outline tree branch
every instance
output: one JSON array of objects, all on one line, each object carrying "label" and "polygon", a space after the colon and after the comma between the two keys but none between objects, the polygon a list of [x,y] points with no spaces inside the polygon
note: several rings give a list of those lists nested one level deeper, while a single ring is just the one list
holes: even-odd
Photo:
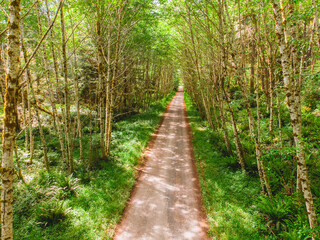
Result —
[{"label": "tree branch", "polygon": [[[37,2],[37,0],[34,2],[34,3],[23,16],[21,19],[22,21],[28,14],[29,16],[29,14]],[[8,30],[8,27],[4,29],[0,34],[0,39],[4,33]],[[0,6],[4,1],[4,0],[0,3]]]},{"label": "tree branch", "polygon": [[[61,8],[64,1],[65,0],[61,0],[59,6],[57,10],[54,18],[51,24],[46,32],[43,36],[40,41],[36,47],[34,51],[27,62],[23,68],[20,72],[18,78],[20,78],[29,65],[31,61],[36,54],[40,47],[42,43],[45,39],[52,28],[53,27],[56,20],[59,12]],[[19,88],[20,88],[28,81],[25,81],[20,84]]]}]

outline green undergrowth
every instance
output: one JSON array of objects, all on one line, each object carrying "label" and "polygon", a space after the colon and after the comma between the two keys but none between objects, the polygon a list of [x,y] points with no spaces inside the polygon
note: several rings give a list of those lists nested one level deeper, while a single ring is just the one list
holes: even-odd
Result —
[{"label": "green undergrowth", "polygon": [[259,196],[259,182],[257,177],[242,173],[236,166],[236,160],[232,157],[228,156],[224,156],[219,144],[214,138],[214,132],[208,127],[206,122],[202,120],[196,108],[192,103],[191,98],[185,93],[185,101],[193,136],[192,140],[195,154],[202,192],[203,202],[206,210],[209,227],[208,235],[214,239],[238,240],[241,239],[245,240],[250,239],[261,239],[258,229],[261,225],[257,215],[257,211],[254,205],[254,199]]},{"label": "green undergrowth", "polygon": [[[246,159],[246,173],[241,172],[236,156],[230,156],[227,152],[221,132],[212,130],[206,121],[202,120],[196,107],[189,96],[185,93],[185,100],[193,134],[193,143],[202,190],[203,202],[207,212],[209,227],[209,235],[214,239],[227,239],[242,240],[253,239],[301,240],[312,239],[313,234],[309,227],[303,196],[293,191],[295,184],[293,180],[295,173],[294,148],[285,141],[286,145],[282,149],[265,149],[263,156],[271,185],[273,196],[269,198],[260,193],[260,186],[254,154],[254,146],[249,137],[249,128],[244,124],[238,124]],[[312,140],[306,152],[312,183],[311,187],[314,193],[315,208],[319,211],[319,174],[317,157],[318,145],[318,135],[308,130],[312,127],[317,130],[319,119],[310,113],[306,121],[311,123],[303,132],[304,136]],[[245,119],[245,109],[238,109],[237,114],[239,119]],[[267,117],[261,119],[261,127],[267,128]],[[285,133],[285,127],[283,127],[283,139],[290,139]],[[319,236],[320,226],[313,231]],[[266,142],[269,136],[263,136]],[[230,146],[235,149],[233,142]],[[229,137],[233,136],[229,130]]]},{"label": "green undergrowth", "polygon": [[[75,151],[75,160],[76,170],[74,174],[69,177],[62,168],[52,166],[50,174],[43,170],[37,171],[37,164],[40,165],[40,160],[35,159],[33,166],[26,166],[22,168],[27,180],[32,179],[26,184],[17,181],[15,188],[14,219],[14,239],[50,239],[55,240],[112,239],[116,225],[119,222],[131,190],[135,182],[137,164],[140,157],[150,139],[150,135],[154,132],[160,121],[162,115],[175,93],[173,92],[147,109],[145,113],[135,115],[114,124],[112,136],[112,150],[110,160],[102,161],[96,156],[94,170],[88,170],[88,144],[89,134],[83,136],[86,160],[82,162],[77,159],[77,151]],[[59,146],[57,141],[51,138],[52,145],[49,150],[51,160],[59,161],[60,157],[53,149]],[[93,135],[93,141],[99,143],[99,135]]]}]

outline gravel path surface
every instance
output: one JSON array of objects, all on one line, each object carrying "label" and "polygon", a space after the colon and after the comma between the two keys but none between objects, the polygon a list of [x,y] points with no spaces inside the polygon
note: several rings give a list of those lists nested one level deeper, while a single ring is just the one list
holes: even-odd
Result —
[{"label": "gravel path surface", "polygon": [[207,239],[206,234],[206,224],[205,217],[202,211],[201,201],[198,178],[196,173],[193,153],[190,135],[190,129],[185,108],[182,87],[172,101],[164,117],[162,124],[153,140],[151,147],[147,153],[147,161],[137,182],[121,222],[117,229],[115,240],[133,240],[156,239],[163,240],[172,239],[176,240],[185,239]]}]

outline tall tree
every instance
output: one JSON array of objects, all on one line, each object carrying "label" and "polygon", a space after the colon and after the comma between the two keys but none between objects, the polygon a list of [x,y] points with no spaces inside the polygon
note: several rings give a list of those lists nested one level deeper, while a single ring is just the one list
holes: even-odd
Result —
[{"label": "tall tree", "polygon": [[287,21],[284,10],[282,0],[278,1],[274,0],[272,3],[276,27],[276,33],[277,33],[279,49],[281,57],[281,62],[284,85],[284,89],[290,114],[294,140],[295,142],[297,158],[297,167],[298,177],[297,184],[301,183],[301,189],[303,193],[304,197],[311,229],[314,229],[317,225],[317,219],[311,190],[305,158],[304,147],[302,140],[301,105],[300,95],[301,91],[301,80],[295,76],[295,64],[290,64],[291,60],[290,53],[291,51],[288,39],[289,38],[286,27],[284,24]]},{"label": "tall tree", "polygon": [[73,151],[71,133],[71,127],[70,106],[69,85],[68,74],[68,70],[67,47],[66,32],[65,27],[64,10],[63,5],[60,9],[61,28],[62,42],[62,59],[63,65],[64,87],[64,99],[65,107],[63,117],[64,115],[64,123],[66,135],[67,150],[67,154],[68,162],[67,162],[69,173],[73,173],[74,169],[73,156]]},{"label": "tall tree", "polygon": [[13,239],[13,183],[14,177],[13,158],[15,143],[15,135],[18,117],[17,109],[18,101],[19,74],[20,52],[20,20],[21,0],[11,0],[9,4],[8,35],[8,68],[6,78],[6,89],[4,103],[5,106],[4,111],[4,126],[2,140],[3,144],[2,148],[3,152],[1,167],[2,189],[1,194],[1,239],[5,240],[9,240]]}]

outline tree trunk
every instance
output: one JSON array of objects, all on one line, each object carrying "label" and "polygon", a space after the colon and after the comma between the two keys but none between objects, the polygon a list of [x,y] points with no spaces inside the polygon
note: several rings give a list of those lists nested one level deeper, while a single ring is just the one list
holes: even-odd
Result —
[{"label": "tree trunk", "polygon": [[17,101],[19,81],[19,67],[20,61],[19,57],[20,53],[20,13],[21,4],[20,0],[10,0],[9,6],[8,31],[8,69],[6,77],[6,89],[4,103],[4,116],[3,120],[4,124],[2,143],[3,143],[2,150],[1,177],[2,181],[1,202],[1,239],[6,240],[13,240],[13,184],[14,178],[13,157],[15,142],[16,121],[18,116],[17,109]]},{"label": "tree trunk", "polygon": [[[50,32],[50,47],[52,54],[53,62],[54,66],[53,67],[55,75],[56,85],[56,95],[60,97],[61,96],[60,91],[59,77],[58,64],[55,49],[53,41],[54,37],[54,31],[53,28]],[[45,1],[47,13],[48,25],[51,21],[51,20],[49,8],[48,1],[46,0]]]},{"label": "tree trunk", "polygon": [[3,101],[4,101],[5,95],[5,79],[4,77],[5,73],[5,69],[3,57],[2,55],[3,51],[3,47],[1,46],[4,44],[1,44],[0,51],[0,92],[2,100]]},{"label": "tree trunk", "polygon": [[102,7],[100,1],[101,0],[97,0],[96,4],[97,18],[96,22],[97,44],[97,52],[98,70],[99,92],[98,96],[99,100],[99,105],[100,127],[100,145],[102,153],[102,158],[105,158],[106,154],[105,153],[105,128],[106,115],[105,110],[106,112],[105,103],[105,94],[104,96],[105,88],[104,63],[103,58],[103,53],[102,32],[101,26],[102,24],[101,9]]},{"label": "tree trunk", "polygon": [[[262,154],[260,140],[258,137],[259,134],[256,130],[253,116],[252,111],[250,107],[250,101],[248,97],[248,92],[245,78],[241,75],[239,82],[240,87],[243,94],[244,101],[247,111],[249,125],[250,135],[253,140],[254,140],[256,155],[257,164],[260,178],[260,182],[266,187],[268,195],[272,196],[271,188],[270,185],[266,172],[263,159],[261,158]],[[264,189],[262,186],[262,191],[264,191]],[[258,88],[259,85],[255,86]],[[258,110],[257,113],[259,113]]]},{"label": "tree trunk", "polygon": [[[48,172],[49,171],[50,171],[49,163],[47,146],[43,130],[41,117],[39,112],[38,105],[34,90],[32,85],[31,74],[29,68],[27,68],[26,71],[26,76],[28,83],[28,85],[30,88],[31,95],[33,100],[32,104],[34,105],[34,109],[36,113],[36,118],[38,122],[39,131],[41,143],[42,143],[44,158],[45,166]],[[26,63],[28,58],[27,56],[27,53],[24,45],[24,41],[22,37],[21,40],[21,44],[24,60]],[[31,111],[31,109],[28,110]],[[32,160],[29,161],[32,162]]]},{"label": "tree trunk", "polygon": [[245,171],[245,160],[244,160],[242,144],[241,144],[237,128],[233,110],[231,104],[231,100],[229,96],[229,88],[227,93],[224,89],[224,93],[227,101],[228,108],[230,113],[232,126],[233,129],[234,139],[235,142],[237,155],[241,166],[242,171]]},{"label": "tree trunk", "polygon": [[30,90],[30,84],[28,80],[27,81],[27,95],[28,113],[28,123],[29,133],[30,151],[29,164],[31,164],[33,163],[34,145],[34,139],[32,131],[32,124],[33,120],[32,113],[31,104],[30,95],[31,97]]},{"label": "tree trunk", "polygon": [[65,112],[64,121],[66,133],[67,152],[68,160],[68,169],[70,174],[73,173],[74,169],[73,163],[72,142],[71,138],[70,113],[70,100],[69,96],[68,77],[67,60],[66,45],[66,41],[65,24],[64,20],[63,5],[60,10],[61,18],[61,23],[62,45],[62,51],[63,63],[64,85],[64,92]]},{"label": "tree trunk", "polygon": [[221,96],[220,98],[220,93],[217,94],[218,101],[218,105],[220,113],[221,119],[221,125],[224,136],[224,139],[227,150],[229,154],[232,154],[231,145],[230,147],[230,142],[226,126],[224,112],[223,100]]},{"label": "tree trunk", "polygon": [[202,95],[202,100],[206,115],[206,118],[211,128],[215,128],[214,127],[211,115],[209,108],[207,104],[206,97],[205,97],[203,92],[201,88],[203,87],[200,87],[201,97]]},{"label": "tree trunk", "polygon": [[108,126],[107,131],[107,135],[104,137],[106,138],[105,155],[108,156],[110,152],[111,135],[112,129],[113,110],[114,108],[115,86],[115,82],[118,75],[118,64],[120,56],[120,50],[121,38],[122,26],[123,10],[126,0],[122,2],[121,1],[119,8],[119,12],[117,18],[117,36],[115,50],[115,55],[111,81],[110,83],[109,96],[109,105],[107,110],[108,112],[106,121]]},{"label": "tree trunk", "polygon": [[[214,94],[214,90],[213,88],[211,97],[212,99],[212,108],[213,116],[215,124],[215,126],[219,128],[220,127],[217,114],[216,107],[216,100]],[[208,93],[208,98],[211,96]],[[219,101],[217,104],[219,105]],[[222,117],[220,113],[221,119]],[[208,100],[209,103],[209,99]]]},{"label": "tree trunk", "polygon": [[303,143],[301,140],[302,135],[301,130],[301,122],[300,95],[300,83],[296,84],[294,77],[294,69],[291,68],[289,52],[290,52],[289,44],[287,40],[287,34],[283,23],[286,19],[285,18],[281,0],[280,1],[273,0],[273,9],[276,26],[276,30],[281,58],[282,71],[284,83],[284,88],[286,95],[292,126],[294,139],[297,150],[296,149],[298,171],[299,175],[298,178],[300,178],[302,190],[304,197],[309,221],[310,227],[313,230],[317,225],[317,218],[315,210],[306,164],[303,147]]},{"label": "tree trunk", "polygon": [[108,156],[110,151],[110,145],[111,141],[109,132],[111,131],[111,121],[110,123],[109,118],[111,111],[111,98],[110,100],[111,92],[111,83],[110,79],[111,71],[111,26],[112,25],[108,24],[108,31],[107,56],[107,74],[106,79],[107,77],[106,90],[105,94],[106,96],[105,108],[106,106],[105,114],[106,112],[105,121],[105,156]]},{"label": "tree trunk", "polygon": [[[81,122],[80,113],[80,108],[79,89],[78,69],[78,63],[77,59],[75,41],[74,32],[72,33],[73,51],[74,60],[73,63],[73,72],[72,70],[74,84],[75,92],[76,109],[77,113],[77,131],[79,142],[79,143],[80,157],[79,155],[80,160],[83,160],[83,155],[82,136]],[[72,26],[74,26],[72,19],[71,20]]]},{"label": "tree trunk", "polygon": [[317,0],[312,0],[312,4],[314,11],[314,30],[317,34],[318,38],[318,42],[317,42],[319,49],[320,47],[320,26],[318,20],[319,22],[318,13],[318,7],[316,1]]},{"label": "tree trunk", "polygon": [[17,175],[20,180],[25,184],[26,184],[26,182],[22,174],[21,168],[19,155],[18,152],[17,143],[15,143],[14,149],[15,155],[15,159],[17,164],[18,170]]},{"label": "tree trunk", "polygon": [[[68,164],[66,158],[66,152],[64,140],[63,136],[63,132],[61,126],[61,122],[58,115],[58,111],[55,104],[55,100],[53,94],[54,91],[51,82],[48,84],[49,90],[51,97],[49,98],[53,99],[51,101],[53,114],[55,115],[56,124],[58,132],[58,136],[61,150],[62,158],[63,161],[67,166],[68,169]],[[58,88],[59,84],[59,76],[57,62],[55,51],[52,39],[53,39],[53,29],[50,33],[51,37],[50,46],[52,54],[54,66],[53,65],[53,70],[55,75],[56,85],[56,93],[59,97],[59,92]],[[51,22],[49,8],[47,0],[45,0],[47,13],[48,23],[50,23]]]},{"label": "tree trunk", "polygon": [[276,93],[277,103],[277,107],[278,121],[279,135],[280,147],[282,150],[283,146],[282,135],[282,130],[281,115],[280,105],[279,96],[278,89]]},{"label": "tree trunk", "polygon": [[274,103],[273,99],[274,91],[273,93],[274,85],[273,87],[274,83],[273,76],[274,72],[273,61],[273,55],[272,57],[273,52],[271,48],[272,48],[270,43],[269,47],[270,51],[269,52],[269,59],[268,57],[269,63],[269,82],[270,106],[270,110],[269,127],[269,133],[270,131],[272,137],[273,132],[273,121],[274,111],[273,107]]},{"label": "tree trunk", "polygon": [[25,151],[27,151],[29,147],[29,140],[28,129],[27,124],[28,126],[27,119],[27,111],[26,106],[27,106],[26,102],[27,96],[25,96],[26,93],[24,87],[21,88],[22,101],[23,117],[23,121],[25,137]]}]

